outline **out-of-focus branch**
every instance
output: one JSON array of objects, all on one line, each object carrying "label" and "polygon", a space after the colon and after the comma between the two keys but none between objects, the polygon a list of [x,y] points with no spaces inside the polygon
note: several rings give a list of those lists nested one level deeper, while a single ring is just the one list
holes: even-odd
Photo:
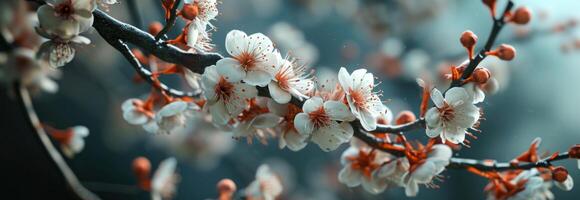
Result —
[{"label": "out-of-focus branch", "polygon": [[166,38],[166,33],[171,30],[172,27],[175,23],[177,16],[177,10],[181,3],[181,0],[175,0],[174,4],[173,4],[169,14],[169,19],[166,20],[166,23],[163,29],[155,36],[155,40],[158,41],[162,38]]},{"label": "out-of-focus branch", "polygon": [[446,167],[449,169],[464,169],[470,167],[476,168],[481,171],[500,171],[520,169],[530,169],[540,167],[547,167],[552,166],[552,162],[562,160],[568,159],[572,159],[567,151],[563,153],[561,153],[554,157],[549,157],[534,163],[525,162],[509,163],[510,162],[499,163],[494,160],[479,160],[460,158],[451,158],[450,164]]},{"label": "out-of-focus branch", "polygon": [[53,145],[44,129],[42,127],[34,109],[30,96],[26,88],[17,82],[14,85],[14,91],[16,91],[17,97],[20,104],[27,117],[27,119],[36,134],[45,148],[50,157],[55,163],[60,171],[60,172],[64,177],[67,183],[70,188],[78,198],[83,199],[92,200],[96,200],[100,199],[100,198],[85,188],[79,181],[74,173],[66,163],[63,157]]},{"label": "out-of-focus branch", "polygon": [[511,0],[509,0],[504,10],[498,18],[492,15],[493,21],[493,25],[489,36],[484,46],[474,58],[469,61],[468,65],[463,72],[460,78],[451,82],[450,88],[455,87],[461,86],[465,79],[469,78],[472,74],[481,61],[483,61],[487,56],[486,52],[490,51],[497,38],[498,35],[506,23],[505,18],[506,14],[513,8],[514,4]]}]

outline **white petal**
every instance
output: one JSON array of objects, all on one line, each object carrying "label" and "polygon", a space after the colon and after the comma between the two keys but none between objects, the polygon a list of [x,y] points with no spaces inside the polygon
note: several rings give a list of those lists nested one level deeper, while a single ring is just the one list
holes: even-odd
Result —
[{"label": "white petal", "polygon": [[309,135],[313,132],[314,128],[314,127],[307,113],[300,113],[296,115],[294,121],[294,125],[297,131],[302,135]]},{"label": "white petal", "polygon": [[272,113],[268,113],[266,114],[262,114],[256,117],[253,121],[252,125],[257,128],[270,128],[274,127],[279,124],[281,118]]},{"label": "white petal", "polygon": [[465,89],[461,87],[453,87],[447,91],[445,95],[445,99],[449,105],[454,105],[454,106],[459,103],[468,103],[472,102],[469,95]]},{"label": "white petal", "polygon": [[360,112],[360,120],[361,124],[365,130],[370,131],[375,130],[377,125],[377,117],[379,116],[374,116],[369,112]]},{"label": "white petal", "polygon": [[288,103],[291,99],[292,95],[291,97],[290,93],[280,88],[277,83],[272,81],[268,84],[268,88],[270,93],[270,96],[278,103],[283,104]]},{"label": "white petal", "polygon": [[306,139],[309,137],[306,135],[302,135],[294,131],[291,131],[286,133],[282,136],[280,138],[281,142],[283,140],[288,148],[289,149],[293,151],[298,151],[304,148],[307,144]]},{"label": "white petal", "polygon": [[236,56],[240,54],[247,49],[247,44],[246,40],[247,36],[244,32],[237,30],[231,30],[226,36],[226,42],[225,47],[226,45],[226,50],[230,55],[235,56]]},{"label": "white petal", "polygon": [[242,68],[238,61],[234,59],[230,58],[223,58],[216,63],[216,68],[218,75],[223,76],[227,81],[232,83],[237,82],[243,79],[246,75],[246,73]]},{"label": "white petal", "polygon": [[246,74],[245,78],[242,80],[246,83],[250,85],[263,87],[267,85],[271,81],[273,77],[272,74],[269,73],[265,71],[253,70],[251,71],[247,71]]},{"label": "white petal", "polygon": [[431,152],[428,153],[429,158],[434,158],[439,159],[448,160],[450,159],[452,155],[452,151],[450,147],[446,145],[442,144],[438,144],[433,146]]},{"label": "white petal", "polygon": [[327,101],[323,104],[325,111],[332,120],[345,121],[350,121],[354,120],[354,117],[348,108],[344,103],[337,101]]},{"label": "white petal", "polygon": [[465,139],[466,132],[465,129],[457,128],[446,128],[444,134],[445,138],[452,143],[456,144],[463,143],[463,142]]},{"label": "white petal", "polygon": [[425,162],[416,169],[411,175],[411,179],[416,182],[419,183],[430,183],[434,175],[436,175],[437,171],[436,166],[431,162]]},{"label": "white petal", "polygon": [[312,112],[318,109],[319,109],[320,106],[323,106],[323,100],[319,97],[313,97],[307,100],[306,100],[303,106],[303,112],[308,113]]},{"label": "white petal", "polygon": [[565,191],[569,191],[573,189],[574,183],[572,177],[569,175],[568,175],[566,180],[563,182],[554,181],[555,185],[559,188]]},{"label": "white petal", "polygon": [[413,181],[411,181],[406,185],[405,189],[405,193],[407,197],[414,197],[418,194],[419,190],[418,184]]},{"label": "white petal", "polygon": [[434,87],[431,91],[431,98],[436,107],[441,108],[444,106],[444,100],[443,96],[439,90],[435,88]]},{"label": "white petal", "polygon": [[338,80],[344,91],[348,92],[351,87],[352,89],[352,80],[349,73],[347,72],[346,68],[342,67],[340,68],[338,75]]},{"label": "white petal", "polygon": [[353,130],[349,123],[345,122],[339,124],[333,121],[330,126],[320,128],[313,132],[311,140],[315,143],[324,151],[332,151],[339,147],[342,144],[347,142],[351,139],[353,134]]},{"label": "white petal", "polygon": [[212,121],[217,124],[219,125],[223,125],[227,124],[231,117],[230,116],[228,113],[224,104],[220,102],[210,106],[209,109],[210,112],[212,116]]},{"label": "white petal", "polygon": [[123,117],[129,124],[136,125],[142,125],[148,122],[149,121],[149,117],[140,112],[136,110],[130,109],[132,110],[127,110],[123,112]]},{"label": "white petal", "polygon": [[363,177],[362,178],[362,174],[359,171],[355,170],[353,170],[350,166],[346,166],[339,172],[338,176],[338,180],[349,187],[354,187],[360,185]]}]

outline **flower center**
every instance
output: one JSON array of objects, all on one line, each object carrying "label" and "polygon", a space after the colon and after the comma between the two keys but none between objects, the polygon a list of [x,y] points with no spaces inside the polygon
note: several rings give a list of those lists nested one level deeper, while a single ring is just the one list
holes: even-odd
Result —
[{"label": "flower center", "polygon": [[315,128],[319,128],[321,127],[328,126],[329,125],[331,121],[330,118],[325,111],[323,106],[320,106],[318,109],[309,113],[309,117],[312,122],[313,123]]},{"label": "flower center", "polygon": [[253,68],[255,66],[256,62],[256,60],[252,53],[246,52],[242,52],[241,54],[234,58],[241,64],[241,65],[245,70],[249,70]]},{"label": "flower center", "polygon": [[439,108],[440,116],[440,117],[444,122],[448,122],[454,119],[455,115],[455,113],[454,108],[449,105],[450,104],[445,103],[443,107],[441,108]]},{"label": "flower center", "polygon": [[54,8],[57,15],[61,17],[69,20],[74,13],[74,8],[72,4],[72,0],[68,0],[64,2],[60,4],[59,4]]},{"label": "flower center", "polygon": [[349,92],[355,106],[360,109],[364,108],[366,104],[366,99],[363,93],[359,90],[354,90],[350,88],[349,87]]},{"label": "flower center", "polygon": [[282,71],[281,71],[277,73],[274,78],[276,79],[280,88],[284,90],[288,90],[290,88],[289,83],[289,77]]},{"label": "flower center", "polygon": [[216,95],[218,98],[218,100],[228,101],[231,96],[233,93],[234,89],[234,85],[226,80],[222,75],[215,87],[215,91]]},{"label": "flower center", "polygon": [[241,122],[245,122],[250,121],[260,114],[268,113],[269,111],[270,110],[266,107],[263,107],[257,104],[256,99],[252,99],[248,102],[250,107],[242,111],[242,113],[238,116],[238,120]]},{"label": "flower center", "polygon": [[362,172],[365,177],[370,178],[373,171],[379,167],[379,164],[374,162],[376,156],[376,152],[374,149],[369,152],[366,152],[362,150],[359,150],[359,152],[358,156],[356,156],[348,157],[347,159],[351,161],[351,168]]}]

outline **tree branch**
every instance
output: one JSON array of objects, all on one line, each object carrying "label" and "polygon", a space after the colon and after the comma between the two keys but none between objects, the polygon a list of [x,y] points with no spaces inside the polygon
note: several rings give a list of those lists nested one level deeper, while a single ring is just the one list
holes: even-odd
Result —
[{"label": "tree branch", "polygon": [[571,159],[567,151],[563,153],[561,153],[554,157],[549,157],[534,163],[523,162],[513,163],[506,162],[502,163],[499,163],[494,160],[483,160],[483,161],[471,159],[459,158],[451,158],[450,164],[446,167],[449,169],[464,169],[470,167],[472,167],[482,171],[500,171],[520,169],[530,169],[540,167],[547,167],[552,166],[551,162],[568,159]]},{"label": "tree branch", "polygon": [[164,38],[166,38],[166,34],[172,27],[175,23],[177,16],[177,10],[181,3],[181,0],[175,0],[175,1],[171,9],[170,10],[170,15],[169,19],[166,20],[166,23],[163,29],[155,36],[155,40],[158,41],[163,37]]},{"label": "tree branch", "polygon": [[78,198],[83,199],[92,200],[96,200],[100,199],[100,198],[85,188],[79,181],[74,173],[67,164],[64,159],[59,152],[53,145],[45,131],[42,127],[34,109],[30,96],[26,88],[19,83],[17,81],[14,85],[14,91],[16,91],[17,97],[20,104],[27,117],[28,122],[34,130],[50,157],[54,162],[57,166],[71,190]]}]

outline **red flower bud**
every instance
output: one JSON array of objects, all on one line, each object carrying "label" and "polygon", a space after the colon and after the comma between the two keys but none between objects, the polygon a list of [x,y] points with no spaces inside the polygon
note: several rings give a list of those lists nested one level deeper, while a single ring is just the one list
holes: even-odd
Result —
[{"label": "red flower bud", "polygon": [[469,56],[470,60],[473,56],[473,53],[475,45],[477,42],[478,38],[472,31],[466,30],[468,31],[464,31],[461,36],[460,39],[461,44],[467,49]]},{"label": "red flower bud", "polygon": [[531,13],[529,9],[525,7],[519,7],[515,12],[512,19],[510,20],[517,24],[523,25],[526,24],[530,21],[531,17]]},{"label": "red flower bud", "polygon": [[416,120],[416,116],[412,112],[408,111],[403,111],[399,113],[396,118],[396,123],[397,125],[406,124],[412,122]]},{"label": "red flower bud", "polygon": [[514,47],[510,45],[504,44],[502,44],[496,49],[488,52],[485,54],[490,55],[496,56],[499,58],[503,60],[509,61],[513,59],[515,57],[516,51]]},{"label": "red flower bud", "polygon": [[136,177],[140,179],[148,177],[150,173],[151,169],[151,164],[149,160],[147,158],[143,157],[138,157],[133,160],[132,167],[134,173]]},{"label": "red flower bud", "polygon": [[226,179],[228,178],[224,179],[223,179],[218,182],[217,187],[219,193],[219,197],[218,200],[228,200],[232,199],[232,197],[235,191],[237,190],[236,185],[231,179]]},{"label": "red flower bud", "polygon": [[495,16],[496,4],[496,0],[482,0],[483,3],[490,9],[492,17],[493,16]]},{"label": "red flower bud", "polygon": [[159,22],[155,21],[150,24],[148,28],[148,32],[153,35],[157,35],[163,28],[163,25]]},{"label": "red flower bud", "polygon": [[180,15],[184,18],[188,20],[194,20],[199,13],[199,8],[196,2],[192,4],[185,4],[182,9],[180,13]]},{"label": "red flower bud", "polygon": [[559,182],[563,182],[566,181],[567,177],[568,177],[568,173],[567,169],[561,166],[559,166],[552,169],[552,179]]},{"label": "red flower bud", "polygon": [[569,157],[571,158],[580,159],[580,144],[577,144],[573,146],[569,149]]},{"label": "red flower bud", "polygon": [[487,83],[487,82],[491,76],[491,74],[489,70],[485,68],[476,68],[472,75],[474,81],[479,84],[483,84]]}]

